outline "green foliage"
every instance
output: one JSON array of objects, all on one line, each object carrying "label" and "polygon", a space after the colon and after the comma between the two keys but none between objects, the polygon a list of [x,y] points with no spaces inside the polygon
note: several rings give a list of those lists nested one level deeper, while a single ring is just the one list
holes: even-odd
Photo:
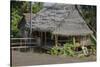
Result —
[{"label": "green foliage", "polygon": [[96,46],[95,45],[91,45],[89,49],[88,47],[89,55],[96,55]]},{"label": "green foliage", "polygon": [[17,10],[16,10],[11,13],[12,17],[11,15],[12,18],[11,23],[11,28],[13,29],[10,29],[14,32],[12,33],[17,33],[19,31],[18,28],[18,23],[21,19],[22,17],[19,15]]},{"label": "green foliage", "polygon": [[89,53],[94,54],[96,54],[96,42],[93,38],[92,36],[91,39],[91,45],[89,49],[88,48],[89,52]]},{"label": "green foliage", "polygon": [[96,45],[96,41],[92,38],[94,37],[90,37],[91,39],[92,45]]},{"label": "green foliage", "polygon": [[92,44],[89,49],[88,49],[91,54],[96,54],[96,42],[91,36],[91,42]]},{"label": "green foliage", "polygon": [[[23,13],[29,13],[30,11],[30,2],[24,1],[11,1],[11,35],[14,37],[19,37],[19,31],[20,31],[18,27],[19,23],[21,20],[23,16],[22,17]],[[32,10],[34,14],[35,13],[37,12],[40,11],[41,8],[42,10],[42,3],[37,3],[33,4],[32,8],[34,9]]]},{"label": "green foliage", "polygon": [[21,8],[23,9],[21,10],[23,14],[24,13],[29,13],[30,11],[30,3],[28,2],[24,2]]},{"label": "green foliage", "polygon": [[58,55],[59,54],[58,50],[60,49],[57,47],[53,47],[50,51],[51,55]]},{"label": "green foliage", "polygon": [[92,6],[86,5],[88,6],[81,5],[82,16],[83,16],[91,30],[93,31],[95,36],[96,36],[96,6]]},{"label": "green foliage", "polygon": [[32,7],[32,12],[35,13],[39,12],[42,8],[43,4],[39,2],[38,3],[36,2]]},{"label": "green foliage", "polygon": [[74,56],[75,55],[74,46],[75,45],[67,43],[65,44],[64,45],[64,49],[63,47],[64,53],[64,55],[70,56]]},{"label": "green foliage", "polygon": [[15,1],[11,1],[11,35],[13,35],[13,37],[17,37],[18,35],[19,29],[18,28],[18,24],[22,17],[20,14],[21,12],[21,10],[20,10],[23,3],[24,2]]},{"label": "green foliage", "polygon": [[74,56],[75,55],[74,46],[74,45],[67,43],[66,44],[65,43],[63,47],[53,47],[50,51],[51,55],[61,55],[70,56]]},{"label": "green foliage", "polygon": [[19,33],[18,25],[22,17],[20,14],[21,14],[21,9],[20,11],[21,7],[21,4],[22,6],[23,2],[15,1],[11,1],[11,35],[13,35],[13,37],[18,37],[18,31]]}]

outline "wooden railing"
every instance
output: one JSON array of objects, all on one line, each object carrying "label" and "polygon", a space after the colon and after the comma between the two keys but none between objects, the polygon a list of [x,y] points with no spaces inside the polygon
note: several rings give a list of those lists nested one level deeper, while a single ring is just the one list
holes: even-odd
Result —
[{"label": "wooden railing", "polygon": [[34,46],[38,43],[37,42],[36,38],[11,38],[10,42],[11,40],[11,48],[26,48],[30,46]]}]

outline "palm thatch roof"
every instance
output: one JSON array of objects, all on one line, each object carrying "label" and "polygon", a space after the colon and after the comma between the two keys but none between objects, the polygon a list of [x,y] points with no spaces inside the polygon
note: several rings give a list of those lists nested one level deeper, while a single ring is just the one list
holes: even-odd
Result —
[{"label": "palm thatch roof", "polygon": [[[55,3],[57,4],[53,4],[53,5],[48,7],[44,7],[41,11],[36,14],[32,14],[32,30],[41,31],[45,31],[53,33],[51,34],[66,35],[66,36],[73,35],[71,36],[76,35],[85,35],[92,34],[92,32],[86,24],[86,23],[79,13],[77,9],[76,10],[75,5],[59,4]],[[29,27],[30,27],[30,15],[31,14],[27,13],[23,15],[25,15],[26,22],[27,22],[26,26]]]}]

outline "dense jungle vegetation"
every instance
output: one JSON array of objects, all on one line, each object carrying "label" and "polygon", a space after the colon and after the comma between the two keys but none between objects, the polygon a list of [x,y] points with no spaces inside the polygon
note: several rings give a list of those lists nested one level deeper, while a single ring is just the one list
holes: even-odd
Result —
[{"label": "dense jungle vegetation", "polygon": [[[30,2],[20,1],[11,1],[11,37],[19,37],[19,30],[18,25],[21,20],[23,16],[23,13],[29,13],[30,11]],[[35,13],[36,13],[42,9],[42,3],[38,2],[39,3],[34,3],[32,6],[32,12]]]}]

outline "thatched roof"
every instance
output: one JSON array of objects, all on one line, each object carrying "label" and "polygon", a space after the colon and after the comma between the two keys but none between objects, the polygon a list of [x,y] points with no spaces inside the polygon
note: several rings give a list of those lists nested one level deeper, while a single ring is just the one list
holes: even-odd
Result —
[{"label": "thatched roof", "polygon": [[[83,18],[82,18],[78,12],[78,11],[75,7],[75,5],[58,4],[57,4],[53,4],[53,5],[48,7],[44,7],[41,11],[36,14],[32,15],[32,28],[33,30],[42,31],[48,31],[54,33],[52,34],[67,35],[69,36],[70,35],[87,35],[92,33],[92,32],[86,24],[86,23]],[[28,13],[24,15],[27,17],[25,17],[27,22],[27,25],[25,26],[29,27],[30,25],[30,14]]]}]

